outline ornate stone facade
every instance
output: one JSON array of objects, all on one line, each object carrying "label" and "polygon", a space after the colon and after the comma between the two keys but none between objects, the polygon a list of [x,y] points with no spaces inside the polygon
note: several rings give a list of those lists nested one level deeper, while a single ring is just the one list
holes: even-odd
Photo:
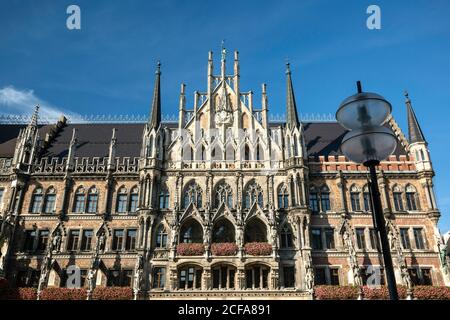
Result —
[{"label": "ornate stone facade", "polygon": [[[299,122],[289,66],[286,71],[287,83],[286,123],[269,123],[266,85],[262,86],[261,107],[255,107],[253,91],[241,91],[239,57],[235,51],[233,75],[226,73],[226,50],[222,51],[220,76],[214,74],[212,52],[208,58],[207,91],[194,93],[194,108],[186,107],[185,86],[181,86],[178,124],[161,123],[160,64],[157,68],[151,113],[147,124],[71,124],[64,117],[54,126],[38,125],[38,109],[28,126],[1,125],[0,158],[1,270],[16,286],[67,286],[67,269],[76,264],[81,270],[81,284],[91,292],[97,286],[133,286],[136,298],[164,299],[183,298],[262,298],[299,299],[310,298],[313,287],[318,284],[364,284],[368,281],[366,271],[369,266],[381,266],[378,241],[373,228],[367,184],[367,170],[361,165],[349,162],[339,151],[339,142],[345,132],[337,123]],[[434,175],[427,146],[407,96],[407,107],[410,138],[406,138],[392,117],[388,122],[398,137],[399,145],[394,155],[381,164],[377,173],[391,242],[398,283],[406,285],[423,284],[443,285],[446,277],[443,271],[447,267],[439,255],[441,243],[437,225],[440,214],[436,206],[432,180]]]}]

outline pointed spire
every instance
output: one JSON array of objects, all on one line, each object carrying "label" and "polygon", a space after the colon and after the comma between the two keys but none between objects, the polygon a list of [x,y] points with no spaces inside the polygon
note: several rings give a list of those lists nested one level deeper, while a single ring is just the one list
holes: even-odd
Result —
[{"label": "pointed spire", "polygon": [[294,92],[292,82],[291,75],[290,64],[288,61],[286,64],[287,86],[287,91],[286,114],[286,124],[289,129],[299,126],[299,122],[296,105]]},{"label": "pointed spire", "polygon": [[159,126],[161,121],[161,104],[160,83],[160,79],[161,73],[160,69],[161,65],[160,61],[158,61],[157,65],[154,88],[152,104],[151,115],[148,124],[150,128],[158,129]]},{"label": "pointed spire", "polygon": [[114,170],[115,168],[115,163],[116,147],[117,141],[116,134],[117,130],[118,129],[114,128],[112,130],[112,136],[110,142],[108,160],[108,170]]},{"label": "pointed spire", "polygon": [[38,122],[38,119],[39,107],[40,109],[39,105],[36,105],[35,109],[32,116],[30,123],[30,126],[37,126]]},{"label": "pointed spire", "polygon": [[224,44],[225,42],[225,40],[222,40],[221,51],[221,76],[222,80],[225,80],[226,66],[226,57],[227,51]]},{"label": "pointed spire", "polygon": [[409,143],[421,142],[426,142],[424,136],[412,107],[411,101],[409,97],[409,95],[407,91],[406,90],[404,94],[406,98],[405,104],[406,102],[406,104],[407,109],[408,129]]}]

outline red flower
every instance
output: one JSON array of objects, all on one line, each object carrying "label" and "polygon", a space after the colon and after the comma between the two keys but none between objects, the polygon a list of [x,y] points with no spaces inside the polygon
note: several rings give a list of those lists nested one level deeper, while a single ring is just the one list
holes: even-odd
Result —
[{"label": "red flower", "polygon": [[251,242],[253,243],[249,243],[245,244],[245,250],[246,254],[252,255],[255,256],[266,256],[271,254],[272,252],[272,245],[268,243],[264,242]]},{"label": "red flower", "polygon": [[416,286],[414,287],[413,288],[413,296],[415,299],[422,300],[450,300],[450,289],[449,287],[427,286]]},{"label": "red flower", "polygon": [[204,248],[203,244],[199,243],[179,243],[177,247],[177,254],[183,256],[199,256],[204,254]]},{"label": "red flower", "polygon": [[92,297],[93,300],[132,300],[133,298],[133,291],[131,287],[96,287],[93,292]]},{"label": "red flower", "polygon": [[213,255],[220,256],[231,256],[236,255],[236,254],[238,250],[238,246],[234,243],[213,243],[211,246],[211,252]]},{"label": "red flower", "polygon": [[314,288],[314,295],[315,299],[322,300],[353,300],[358,298],[359,288],[354,286],[337,286],[321,285]]},{"label": "red flower", "polygon": [[0,300],[36,300],[37,298],[37,290],[34,288],[9,288],[3,287],[5,288],[0,288]]},{"label": "red flower", "polygon": [[40,295],[40,299],[43,300],[86,300],[87,296],[87,294],[86,289],[81,288],[79,289],[59,288],[49,287],[51,288],[47,288],[43,289]]},{"label": "red flower", "polygon": [[[377,288],[371,288],[367,286],[363,286],[365,287],[362,287],[364,300],[365,299],[370,300],[386,300],[390,299],[389,292],[388,288],[385,286],[381,286]],[[406,287],[402,286],[397,286],[397,290],[399,298],[401,299],[405,299],[407,295],[407,292]]]}]

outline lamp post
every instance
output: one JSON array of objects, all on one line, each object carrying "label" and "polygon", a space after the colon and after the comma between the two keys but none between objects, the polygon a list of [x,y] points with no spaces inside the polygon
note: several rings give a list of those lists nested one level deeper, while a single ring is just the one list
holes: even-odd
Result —
[{"label": "lamp post", "polygon": [[387,120],[392,110],[391,104],[378,94],[372,93],[362,92],[360,80],[357,83],[358,93],[349,97],[342,102],[336,113],[336,119],[341,125],[350,131],[344,136],[341,145],[341,150],[346,157],[357,163],[361,163],[369,169],[370,175],[370,189],[374,227],[377,231],[380,239],[389,292],[391,300],[398,300],[398,297],[392,260],[385,224],[378,185],[376,171],[376,166],[383,160],[393,153],[397,145],[397,140],[393,132],[383,125]]}]

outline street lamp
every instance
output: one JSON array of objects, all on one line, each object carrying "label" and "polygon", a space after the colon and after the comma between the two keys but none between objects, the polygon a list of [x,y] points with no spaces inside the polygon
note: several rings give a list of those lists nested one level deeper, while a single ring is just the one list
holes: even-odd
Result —
[{"label": "street lamp", "polygon": [[376,170],[376,166],[383,160],[393,153],[397,145],[397,141],[396,137],[392,131],[383,125],[386,121],[391,112],[392,108],[391,104],[378,94],[362,92],[360,80],[357,83],[358,93],[344,100],[339,107],[336,113],[336,119],[341,125],[350,131],[344,136],[341,145],[341,151],[350,160],[368,167],[370,172],[370,189],[374,227],[378,232],[381,244],[383,257],[389,292],[391,300],[398,300],[398,297],[393,266],[383,213],[377,179]]}]

